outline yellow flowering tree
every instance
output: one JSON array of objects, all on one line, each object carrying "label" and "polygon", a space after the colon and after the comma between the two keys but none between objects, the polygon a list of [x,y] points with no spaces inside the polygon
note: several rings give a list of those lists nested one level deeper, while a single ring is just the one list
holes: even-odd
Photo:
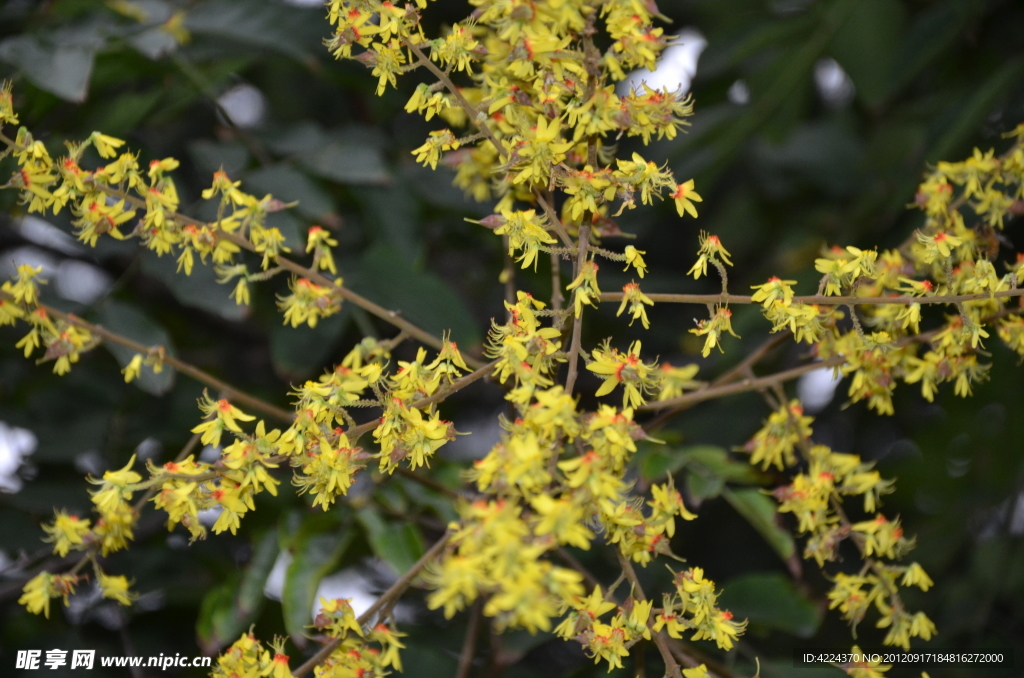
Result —
[{"label": "yellow flowering tree", "polygon": [[[473,1],[462,19],[437,30],[428,1],[400,5],[374,0],[331,0],[324,7],[329,54],[369,70],[378,96],[390,96],[408,80],[415,89],[403,108],[432,126],[410,156],[427,169],[453,168],[454,185],[487,208],[469,223],[494,239],[503,256],[500,302],[481,346],[461,344],[354,289],[341,235],[316,225],[297,243],[282,218],[304,204],[249,186],[219,167],[196,199],[182,199],[179,158],[142,156],[126,140],[98,131],[59,147],[23,123],[17,85],[0,88],[0,154],[13,169],[6,187],[26,216],[68,217],[78,247],[137,246],[157,261],[174,260],[172,280],[212,271],[236,307],[248,307],[264,288],[276,292],[277,322],[291,330],[315,330],[352,313],[363,335],[318,377],[293,381],[291,391],[264,398],[245,391],[155,342],[149,344],[46,302],[44,268],[23,262],[1,288],[0,322],[19,332],[13,347],[60,375],[72,374],[98,345],[117,347],[125,383],[173,371],[203,386],[187,444],[169,461],[132,457],[118,470],[91,473],[88,514],[57,508],[40,529],[57,562],[42,560],[20,588],[19,604],[44,617],[87,584],[122,607],[139,605],[129,553],[152,516],[187,549],[238,534],[287,498],[305,541],[290,541],[294,562],[319,574],[300,581],[289,564],[283,637],[250,629],[257,616],[215,609],[205,649],[218,652],[211,676],[383,676],[403,669],[403,596],[422,587],[426,609],[467,623],[457,674],[471,673],[481,628],[492,634],[491,666],[506,667],[502,636],[550,634],[573,644],[600,668],[683,678],[750,675],[734,666],[749,622],[728,607],[700,556],[680,557],[683,525],[700,519],[702,501],[721,496],[761,531],[792,571],[820,570],[828,609],[851,625],[872,624],[885,645],[908,650],[942,631],[909,600],[935,582],[912,555],[915,540],[882,502],[900,488],[869,459],[816,436],[816,420],[786,388],[789,382],[822,369],[841,380],[850,404],[863,402],[879,418],[895,414],[897,392],[916,390],[929,403],[944,391],[968,397],[992,370],[991,346],[999,343],[1024,356],[1023,261],[1004,236],[1024,197],[1024,123],[1012,128],[998,148],[929,167],[911,208],[924,213],[919,227],[890,247],[831,246],[812,259],[816,285],[773,275],[745,290],[729,280],[735,259],[721,236],[705,232],[674,257],[680,277],[713,278],[713,292],[642,291],[660,273],[626,237],[629,215],[665,200],[675,208],[671,227],[702,217],[706,205],[693,178],[677,174],[658,149],[687,129],[695,104],[682,88],[655,87],[628,74],[655,66],[674,39],[655,4],[621,0],[566,2]],[[737,449],[678,449],[665,425],[676,414],[699,403],[748,392],[762,397],[761,424]],[[349,546],[355,526],[396,574],[374,602],[357,612],[349,598],[316,595],[318,583]],[[462,435],[445,403],[486,388],[502,390],[504,403],[494,443],[449,474],[435,471]],[[648,313],[671,305],[685,312],[657,314],[702,359],[740,349],[740,332],[765,335],[765,342],[728,371],[704,377],[697,362],[673,365],[647,349],[641,335],[653,325]],[[754,368],[783,345],[800,357],[786,369],[759,375]],[[405,507],[411,496],[440,506],[414,531]],[[189,37],[174,13],[155,26],[178,45]],[[883,675],[884,665],[837,662],[851,676]],[[259,545],[264,566],[274,563],[281,542],[271,532]],[[602,342],[587,328],[613,322],[617,332]],[[549,273],[547,290],[523,283],[541,268]],[[254,150],[262,144],[235,123],[237,135]],[[239,579],[237,595],[268,580]],[[133,3],[111,3],[130,16]],[[377,335],[371,317],[390,330]]]}]

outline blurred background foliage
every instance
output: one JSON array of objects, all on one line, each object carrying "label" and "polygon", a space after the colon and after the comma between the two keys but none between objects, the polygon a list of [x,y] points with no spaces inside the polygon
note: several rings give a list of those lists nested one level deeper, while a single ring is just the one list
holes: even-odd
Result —
[{"label": "blurred background foliage", "polygon": [[[431,127],[402,109],[420,75],[410,75],[378,99],[374,80],[359,64],[334,62],[321,44],[328,30],[322,6],[299,0],[140,0],[129,2],[7,0],[0,4],[0,78],[11,78],[21,118],[53,150],[94,130],[128,139],[145,161],[171,155],[183,161],[175,176],[185,209],[203,218],[198,196],[220,166],[252,193],[269,192],[299,206],[272,216],[297,251],[312,223],[333,229],[346,285],[436,333],[449,328],[463,349],[478,354],[490,318],[502,316],[501,243],[485,229],[463,221],[490,213],[450,186],[450,171],[417,168],[410,155]],[[686,278],[701,227],[717,234],[734,254],[733,292],[777,274],[814,289],[813,259],[824,245],[895,246],[917,226],[920,217],[907,209],[926,164],[1002,144],[998,136],[1024,119],[1024,4],[1013,0],[662,0],[660,8],[686,40],[656,75],[689,85],[697,106],[690,133],[643,151],[647,158],[668,160],[678,177],[694,177],[705,199],[699,220],[679,220],[668,205],[635,210],[619,221],[651,264],[645,292],[716,291]],[[366,597],[411,564],[454,514],[446,497],[400,477],[356,486],[349,503],[324,514],[296,496],[264,497],[237,536],[223,535],[190,546],[150,511],[131,551],[111,558],[107,570],[132,576],[143,597],[126,613],[86,592],[48,621],[14,604],[29,573],[63,563],[47,556],[38,526],[57,507],[88,510],[85,474],[122,466],[132,453],[161,463],[177,454],[198,421],[198,384],[170,370],[126,386],[118,370],[131,356],[98,348],[62,379],[20,357],[9,327],[0,340],[0,556],[0,662],[9,676],[16,648],[97,648],[100,655],[216,652],[253,623],[260,637],[289,633],[299,642],[316,591]],[[1016,647],[1017,669],[986,672],[976,667],[930,667],[930,676],[1024,675],[1024,375],[1015,356],[991,340],[992,380],[964,401],[946,391],[931,405],[910,388],[899,388],[895,416],[882,419],[844,401],[844,389],[818,374],[790,387],[816,411],[815,439],[878,462],[883,475],[899,479],[883,510],[901,516],[936,587],[908,602],[934,618],[941,633],[929,648]],[[173,353],[265,399],[287,406],[289,385],[336,363],[363,335],[392,336],[393,330],[351,307],[312,330],[284,328],[274,303],[286,280],[256,286],[252,309],[235,307],[208,267],[177,277],[172,261],[108,239],[92,251],[70,239],[67,214],[45,220],[22,214],[11,190],[0,192],[0,268],[6,277],[22,261],[46,268],[45,301]],[[702,644],[697,650],[742,676],[752,675],[755,655],[763,676],[833,676],[835,669],[793,669],[791,647],[850,647],[849,629],[824,607],[828,581],[800,563],[799,550],[759,489],[783,479],[754,472],[732,449],[746,440],[767,413],[758,395],[745,395],[702,405],[675,417],[661,433],[669,445],[641,451],[639,484],[670,469],[701,518],[681,526],[672,547],[724,586],[723,605],[750,619],[750,632],[729,658]],[[591,675],[598,672],[576,646],[541,635],[513,634],[480,641],[476,672],[509,676]],[[698,360],[690,308],[671,304],[654,308],[651,329],[625,328],[609,305],[587,316],[585,347],[613,335],[617,347],[642,337],[646,353],[678,364]],[[470,435],[449,446],[430,473],[438,483],[454,486],[467,462],[484,454],[496,439],[502,391],[483,383],[448,400],[441,412]],[[417,678],[453,676],[467,620],[430,613],[414,595],[401,611],[410,634],[404,663]],[[719,373],[763,342],[767,327],[756,308],[737,309],[739,339],[701,363],[705,379]],[[426,15],[437,29],[468,14],[463,2],[438,0]],[[614,559],[600,550],[575,554],[606,583],[614,577]],[[543,267],[517,274],[517,285],[547,299],[551,280]],[[773,352],[760,370],[785,368],[802,357],[796,347]],[[861,645],[878,646],[882,637],[869,620],[858,629]],[[605,290],[629,281],[610,265],[601,275]],[[657,564],[640,573],[652,585],[670,575]],[[1022,248],[1020,218],[1005,233],[1009,244]],[[919,675],[902,666],[892,676]]]}]

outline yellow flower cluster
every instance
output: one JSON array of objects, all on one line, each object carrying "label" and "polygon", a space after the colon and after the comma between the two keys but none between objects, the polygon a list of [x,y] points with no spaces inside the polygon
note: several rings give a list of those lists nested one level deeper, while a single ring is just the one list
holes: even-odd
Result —
[{"label": "yellow flower cluster", "polygon": [[674,591],[664,595],[662,611],[658,614],[654,628],[658,632],[664,627],[671,638],[682,638],[681,633],[690,630],[694,631],[693,640],[707,639],[715,641],[719,648],[730,650],[738,636],[745,630],[746,622],[736,622],[729,611],[720,609],[717,604],[718,594],[713,581],[706,579],[701,568],[695,567],[674,575]]},{"label": "yellow flower cluster", "polygon": [[[881,560],[897,560],[913,548],[913,540],[906,538],[898,519],[890,520],[877,511],[881,496],[893,492],[893,481],[882,478],[871,462],[863,462],[859,455],[838,453],[826,446],[810,444],[812,418],[805,415],[796,400],[773,413],[744,449],[752,453],[751,464],[761,463],[763,468],[773,465],[781,471],[797,464],[795,449],[802,451],[808,470],[796,473],[791,484],[776,488],[773,493],[780,513],[791,513],[797,520],[799,533],[808,535],[803,557],[815,559],[819,567],[838,558],[841,543],[849,538],[856,544],[867,562],[859,575],[835,574],[833,588],[828,595],[831,609],[837,609],[855,628],[873,604],[880,614],[878,628],[890,628],[884,643],[909,649],[911,636],[929,640],[936,628],[923,612],[909,613],[899,597],[897,579],[902,576],[902,586],[915,585],[926,591],[933,583],[920,565],[903,566]],[[841,507],[843,497],[862,497],[864,511],[874,517],[851,525]]]},{"label": "yellow flower cluster", "polygon": [[94,348],[99,342],[87,329],[73,324],[64,318],[55,319],[40,305],[38,284],[47,282],[36,278],[43,270],[22,263],[17,270],[17,278],[13,281],[5,281],[0,288],[0,325],[16,325],[19,320],[26,322],[30,327],[29,332],[14,345],[21,350],[28,359],[39,347],[45,347],[45,353],[38,363],[54,361],[54,374],[63,375],[70,371],[71,365],[78,362],[81,354]]},{"label": "yellow flower cluster", "polygon": [[[141,244],[159,255],[177,253],[178,270],[190,276],[197,257],[216,266],[219,282],[225,283],[238,278],[233,295],[238,304],[249,304],[248,282],[266,279],[280,270],[274,267],[281,255],[290,251],[280,230],[266,225],[267,215],[291,207],[267,195],[261,198],[241,192],[239,181],[232,181],[223,170],[214,173],[211,187],[201,192],[204,199],[218,201],[216,219],[208,224],[178,214],[180,200],[171,172],[179,167],[179,161],[170,157],[152,161],[144,168],[135,153],[118,151],[126,142],[95,131],[81,143],[67,143],[67,154],[54,160],[45,145],[23,126],[1,155],[13,154],[19,168],[6,187],[17,189],[28,212],[58,213],[67,206],[74,218],[72,222],[80,241],[94,247],[103,235],[118,239],[137,238]],[[300,277],[292,281],[291,294],[280,300],[286,323],[315,325],[318,319],[338,312],[341,302],[336,289]],[[320,227],[310,228],[306,252],[314,253],[314,268],[337,273],[331,250],[338,243]],[[9,84],[0,89],[0,123],[16,124]],[[243,247],[262,256],[262,273],[251,274],[245,264],[238,261]],[[67,347],[80,339],[72,335],[61,348],[69,351],[55,356],[63,374],[77,358],[77,352]],[[89,169],[81,165],[83,155],[90,146],[108,163]],[[0,310],[0,322],[7,321],[11,314]],[[343,284],[337,277],[334,286]]]},{"label": "yellow flower cluster", "polygon": [[[348,601],[343,599],[327,600],[320,598],[320,610],[313,626],[330,637],[342,640],[335,649],[318,667],[315,675],[319,678],[368,678],[387,675],[389,667],[402,671],[398,650],[404,647],[399,638],[405,635],[384,624],[378,624],[367,635],[356,621]],[[220,655],[210,675],[214,678],[291,678],[290,657],[284,653],[284,639],[277,639],[266,647],[250,632],[244,634]]]},{"label": "yellow flower cluster", "polygon": [[[472,374],[457,346],[443,337],[433,361],[425,349],[391,367],[392,342],[364,339],[332,371],[294,387],[294,416],[285,430],[271,430],[238,407],[245,399],[201,399],[202,422],[193,429],[204,444],[223,448],[214,464],[189,457],[149,468],[146,480],[129,464],[94,481],[94,522],[61,512],[43,529],[59,556],[78,550],[91,557],[102,595],[129,605],[129,580],[101,572],[94,558],[127,547],[138,517],[134,493],[151,490],[153,503],[197,539],[207,534],[198,513],[215,508],[214,533],[236,532],[260,492],[278,493],[277,468],[291,466],[293,485],[325,511],[347,493],[359,471],[375,459],[380,474],[424,467],[457,432],[437,409],[446,394],[487,373],[508,387],[509,415],[498,443],[465,474],[481,494],[462,503],[435,560],[427,564],[428,605],[450,617],[477,601],[497,627],[547,631],[579,641],[594,660],[617,669],[640,640],[710,640],[729,651],[746,626],[717,605],[719,592],[698,566],[676,574],[657,611],[630,576],[633,589],[621,604],[610,590],[584,586],[584,574],[549,560],[561,546],[614,548],[626,574],[671,551],[677,517],[693,520],[670,476],[664,484],[634,485],[629,465],[645,432],[633,419],[638,410],[700,388],[696,367],[644,362],[638,340],[622,353],[608,341],[588,351],[580,345],[583,313],[611,297],[646,329],[653,300],[631,281],[619,297],[601,292],[599,256],[646,276],[645,251],[604,249],[602,239],[623,234],[613,220],[626,209],[669,197],[680,215],[697,216],[695,182],[678,182],[668,167],[634,152],[628,160],[614,157],[618,138],[673,139],[692,113],[690,98],[644,85],[617,94],[615,84],[636,68],[652,68],[671,38],[655,25],[656,5],[632,0],[549,1],[471,0],[472,15],[429,40],[419,22],[428,0],[400,7],[386,0],[328,0],[331,53],[370,67],[380,94],[409,71],[428,71],[437,81],[417,86],[405,109],[447,123],[411,153],[424,165],[454,167],[456,184],[478,200],[496,200],[495,213],[477,223],[493,230],[522,268],[537,268],[542,253],[550,255],[555,283],[560,288],[559,258],[575,259],[567,309],[558,288],[549,306],[522,290],[505,302],[506,322],[493,322],[484,352],[494,362]],[[978,152],[962,163],[939,163],[921,186],[915,204],[925,212],[925,226],[902,247],[886,251],[832,246],[814,264],[822,279],[814,297],[798,297],[792,281],[772,277],[745,299],[728,294],[729,253],[717,236],[701,233],[698,258],[688,273],[698,280],[712,265],[722,280],[722,294],[704,300],[710,315],[689,332],[704,338],[704,358],[733,332],[731,302],[758,304],[775,332],[788,332],[850,380],[848,396],[888,415],[897,380],[918,385],[930,401],[941,383],[952,381],[959,396],[987,375],[979,357],[991,330],[1024,355],[1024,320],[1006,304],[1024,274],[1024,259],[1000,276],[993,261],[1004,220],[1024,197],[1024,125],[1004,156]],[[95,246],[100,237],[134,238],[159,255],[176,253],[179,271],[210,261],[239,304],[249,303],[249,285],[287,269],[298,272],[279,301],[285,324],[314,326],[352,298],[337,275],[331,233],[315,225],[306,234],[311,270],[287,261],[284,235],[266,223],[268,215],[289,205],[247,194],[221,170],[202,198],[217,201],[217,219],[205,224],[180,214],[173,157],[142,164],[121,140],[95,132],[58,160],[24,127],[5,145],[19,167],[10,182],[29,212],[71,210],[78,239]],[[792,513],[807,540],[804,555],[823,567],[849,539],[867,560],[860,574],[835,574],[828,603],[854,625],[874,606],[888,643],[908,648],[911,637],[930,638],[936,629],[924,614],[907,612],[898,587],[932,585],[921,566],[893,563],[913,547],[898,522],[877,513],[879,500],[893,485],[859,457],[811,444],[811,422],[797,401],[782,403],[746,446],[752,464],[793,476],[773,493],[781,513]],[[314,674],[320,678],[378,677],[400,667],[401,632],[383,623],[367,629],[345,600],[322,600],[313,627],[336,641]],[[0,325],[28,322],[30,332],[17,344],[29,356],[42,345],[61,374],[97,341],[88,330],[39,306],[38,270],[23,266],[0,293]],[[214,677],[287,678],[291,669],[281,641],[267,647],[246,633],[219,658]],[[43,572],[27,583],[21,601],[31,612],[48,614],[50,599],[68,597],[80,580],[76,570],[64,576]],[[573,393],[579,360],[602,382],[593,395],[603,398],[622,386],[623,404],[581,411]],[[921,334],[922,310],[934,297],[951,298],[952,313],[934,330]],[[136,355],[123,371],[130,382],[146,363],[158,370],[165,356],[157,351]],[[843,497],[860,497],[869,519],[852,524],[841,509]],[[0,125],[18,125],[9,87],[0,87]],[[359,426],[349,410],[370,407],[381,411],[376,419]],[[90,146],[108,163],[85,169],[80,162]],[[851,676],[880,675],[884,667],[851,667]],[[242,249],[261,259],[259,272],[249,272]],[[706,678],[704,665],[678,672],[686,678]],[[371,430],[374,450],[359,447],[360,437]],[[555,383],[563,362],[569,364],[565,386]]]}]

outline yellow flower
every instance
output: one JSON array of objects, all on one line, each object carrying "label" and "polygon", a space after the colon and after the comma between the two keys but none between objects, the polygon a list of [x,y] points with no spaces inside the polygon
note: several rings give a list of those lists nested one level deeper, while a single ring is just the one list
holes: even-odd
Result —
[{"label": "yellow flower", "polygon": [[125,382],[129,383],[140,376],[143,362],[143,356],[140,354],[135,354],[127,365],[122,370]]},{"label": "yellow flower", "polygon": [[492,218],[494,223],[502,221],[494,230],[495,235],[504,235],[508,237],[509,255],[513,255],[516,250],[522,250],[522,253],[517,260],[523,268],[536,267],[539,251],[546,246],[557,242],[547,231],[546,219],[542,216],[538,217],[535,210],[519,211],[503,210],[500,217],[496,215]]},{"label": "yellow flower", "polygon": [[5,124],[17,125],[19,121],[18,117],[13,108],[12,85],[11,81],[4,81],[0,83],[0,125]]},{"label": "yellow flower", "polygon": [[623,297],[615,316],[621,316],[624,310],[628,307],[631,317],[630,326],[638,319],[640,319],[644,329],[648,329],[650,325],[646,312],[645,305],[653,306],[654,302],[641,291],[639,285],[631,282],[626,284],[623,288]]},{"label": "yellow flower", "polygon": [[117,154],[116,149],[124,145],[125,141],[97,132],[93,132],[90,138],[99,155],[103,158],[114,158]]},{"label": "yellow flower", "polygon": [[908,566],[904,574],[901,582],[903,586],[917,586],[923,591],[927,591],[933,584],[933,582],[924,570],[918,563],[914,562]]},{"label": "yellow flower", "polygon": [[601,292],[598,286],[597,277],[598,265],[592,261],[585,261],[581,266],[579,276],[565,288],[569,290],[575,290],[574,297],[574,315],[578,319],[582,312],[582,306],[585,304],[597,307],[596,303],[600,296]]},{"label": "yellow flower", "polygon": [[363,637],[363,630],[356,617],[351,605],[351,599],[331,599],[319,598],[319,610],[314,620],[314,626],[319,629],[324,630],[333,637],[344,637],[350,632]]},{"label": "yellow flower", "polygon": [[92,499],[98,510],[103,513],[116,511],[123,501],[131,499],[133,492],[127,487],[141,481],[141,476],[137,473],[130,470],[135,462],[136,458],[134,454],[124,467],[116,471],[106,471],[101,480],[89,479],[92,483],[101,485],[100,489],[93,494]]},{"label": "yellow flower", "polygon": [[533,507],[540,517],[535,528],[535,534],[540,535],[552,534],[560,544],[567,544],[586,550],[590,549],[590,543],[595,535],[584,523],[586,513],[583,507],[569,497],[563,497],[557,500],[545,494],[538,494],[530,500]]},{"label": "yellow flower", "polygon": [[193,428],[190,432],[203,434],[201,440],[205,444],[219,448],[221,436],[225,429],[237,433],[243,432],[235,420],[251,421],[256,418],[247,414],[230,404],[229,400],[223,399],[214,401],[204,392],[203,398],[199,402],[199,407],[207,421]]},{"label": "yellow flower", "polygon": [[945,232],[940,231],[932,235],[927,235],[919,231],[915,233],[918,241],[923,247],[923,252],[922,259],[923,263],[931,263],[937,260],[949,258],[953,249],[963,244],[963,239]]},{"label": "yellow flower", "polygon": [[626,247],[624,253],[626,264],[626,268],[622,270],[628,270],[630,266],[636,268],[638,275],[643,278],[648,267],[641,256],[647,252],[638,250],[631,245]]},{"label": "yellow flower", "polygon": [[701,231],[700,236],[699,258],[686,275],[693,275],[695,280],[707,274],[707,263],[718,265],[725,264],[731,266],[730,254],[723,246],[718,236]]},{"label": "yellow flower", "polygon": [[403,671],[399,650],[406,647],[399,639],[407,635],[383,623],[379,623],[371,630],[370,639],[382,645],[384,650],[380,657],[380,664],[385,667],[390,666],[399,672]]},{"label": "yellow flower", "polygon": [[656,400],[667,400],[679,397],[683,394],[684,390],[698,388],[700,384],[693,379],[699,371],[699,366],[695,364],[688,365],[681,367],[675,367],[668,363],[662,363],[661,368],[661,388]]},{"label": "yellow flower", "polygon": [[84,543],[83,538],[90,533],[90,520],[81,519],[76,515],[67,513],[63,511],[55,511],[55,518],[52,525],[43,525],[43,529],[48,535],[45,541],[54,543],[54,553],[62,557],[66,556],[69,551],[81,547]]},{"label": "yellow flower", "polygon": [[336,274],[337,272],[332,253],[330,248],[338,245],[337,241],[331,237],[329,232],[322,227],[314,225],[310,227],[307,233],[307,242],[306,253],[314,252],[314,258],[316,262],[316,268],[320,269],[329,270],[332,274]]},{"label": "yellow flower", "polygon": [[773,276],[765,284],[752,286],[752,289],[757,290],[752,297],[752,301],[762,304],[765,309],[770,308],[776,301],[780,301],[786,305],[790,304],[794,295],[791,285],[797,284],[794,280],[783,280]]},{"label": "yellow flower", "polygon": [[431,169],[435,169],[443,151],[458,149],[460,144],[456,136],[448,129],[430,132],[427,140],[423,145],[412,151],[412,154],[416,156],[416,161],[424,165],[429,165]]},{"label": "yellow flower", "polygon": [[130,584],[126,577],[118,575],[114,576],[109,576],[98,570],[98,582],[104,598],[108,598],[116,601],[122,605],[129,606],[137,596],[129,591]]},{"label": "yellow flower", "polygon": [[[863,661],[847,664],[844,668],[847,674],[853,678],[885,678],[884,674],[889,671],[892,665],[884,665],[879,661]],[[867,659],[871,656],[863,652],[860,647],[855,645],[851,650],[851,654],[863,659]]]},{"label": "yellow flower", "polygon": [[587,365],[587,369],[606,379],[595,394],[598,398],[611,392],[620,384],[624,385],[623,407],[637,408],[645,402],[643,394],[654,390],[657,378],[652,375],[656,366],[642,362],[639,355],[642,347],[641,341],[635,341],[630,346],[627,353],[622,354],[606,345],[593,350],[593,361]]},{"label": "yellow flower", "polygon": [[19,604],[24,605],[29,612],[33,614],[43,613],[45,617],[49,618],[50,604],[51,598],[63,597],[64,605],[68,605],[68,596],[75,592],[75,586],[80,578],[75,575],[55,575],[44,571],[27,582],[23,589],[23,594],[19,599]]},{"label": "yellow flower", "polygon": [[738,338],[740,337],[732,330],[731,321],[732,313],[727,307],[719,306],[710,320],[699,320],[697,328],[688,331],[699,336],[707,336],[702,351],[702,356],[707,357],[710,353],[711,349],[717,346],[721,352],[721,337],[726,333]]},{"label": "yellow flower", "polygon": [[679,216],[683,217],[684,213],[689,213],[695,219],[698,215],[694,202],[702,202],[701,196],[694,191],[694,180],[692,179],[684,183],[677,185],[676,189],[671,196],[675,202]]}]

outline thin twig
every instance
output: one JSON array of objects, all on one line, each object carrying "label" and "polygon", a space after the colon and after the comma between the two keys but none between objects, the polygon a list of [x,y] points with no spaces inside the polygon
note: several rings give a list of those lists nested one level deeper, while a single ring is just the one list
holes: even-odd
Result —
[{"label": "thin twig", "polygon": [[[73,314],[65,313],[47,305],[39,304],[38,308],[43,310],[49,316],[56,318],[83,329],[107,342],[122,346],[144,356],[155,354],[162,354],[162,362],[219,392],[224,398],[284,421],[292,421],[294,414],[247,393],[180,359],[167,354],[164,346],[147,346],[103,327],[84,320]],[[14,299],[10,294],[0,291],[0,299]]]},{"label": "thin twig", "polygon": [[[565,387],[565,392],[571,395],[578,374],[578,361],[581,344],[583,308],[579,307],[580,312],[574,320],[571,343],[568,356],[569,364]],[[579,276],[586,261],[590,230],[587,225],[581,223],[578,234],[579,238],[575,270],[575,276]],[[582,285],[574,290],[573,301],[581,293]]]},{"label": "thin twig", "polygon": [[[997,298],[1010,298],[1024,296],[1024,288],[990,292],[940,296],[912,296],[908,295],[863,297],[853,296],[834,296],[820,295],[794,296],[790,302],[797,304],[809,304],[822,306],[865,305],[953,304]],[[721,303],[736,304],[760,304],[747,295],[719,294],[686,294],[653,293],[645,295],[656,303],[676,303],[702,305]],[[600,294],[600,302],[620,302],[624,296],[622,292],[608,292]]]},{"label": "thin twig", "polygon": [[[743,376],[748,375],[751,369],[766,356],[792,336],[788,329],[772,336],[764,342],[756,349],[745,357],[741,362],[721,375],[712,382],[711,386],[718,386],[729,383]],[[646,424],[643,428],[649,433],[658,430],[672,418],[697,403],[686,403],[659,415],[654,419]]]},{"label": "thin twig", "polygon": [[[479,367],[474,371],[454,381],[446,388],[412,403],[409,407],[417,409],[423,409],[438,402],[442,401],[450,395],[489,375],[499,360],[494,360]],[[350,441],[354,441],[365,433],[374,429],[379,424],[379,420],[373,420],[346,430],[345,432]]]},{"label": "thin twig", "polygon": [[[402,37],[403,44],[413,53],[419,63],[430,71],[455,98],[458,104],[466,114],[469,120],[491,143],[503,161],[508,159],[508,152],[486,122],[487,118],[486,114],[476,109],[464,96],[461,91],[452,81],[449,76],[428,58],[419,46]],[[566,247],[572,247],[573,243],[550,203],[538,191],[534,190],[534,197],[540,205],[551,223],[552,228]]]},{"label": "thin twig", "polygon": [[[398,311],[386,309],[333,280],[310,268],[293,261],[279,254],[274,258],[280,267],[323,286],[328,287],[344,299],[393,325],[424,344],[440,351],[443,346],[442,340],[403,318]],[[230,233],[218,228],[214,225],[177,212],[167,212],[166,217],[176,222],[209,228],[219,236],[250,252],[255,252],[255,245],[246,238],[234,233]],[[92,184],[95,189],[113,197],[124,200],[137,208],[145,208],[145,200],[123,191],[101,185]],[[466,362],[475,368],[483,363],[470,355],[464,355]],[[12,148],[18,148],[14,141],[0,133],[0,141]]]},{"label": "thin twig", "polygon": [[560,257],[554,253],[550,253],[551,271],[551,284],[552,288],[551,299],[551,303],[552,309],[556,314],[561,312],[563,308],[564,297],[562,289],[560,270]]},{"label": "thin twig", "polygon": [[463,644],[461,649],[459,661],[455,678],[468,678],[472,667],[481,615],[482,601],[478,598],[471,608],[467,629]]},{"label": "thin twig", "polygon": [[[195,433],[183,447],[173,460],[176,463],[182,461],[193,452],[200,442],[201,437],[201,433]],[[147,501],[153,497],[157,491],[156,484],[146,490],[140,498],[133,505],[133,511],[137,517],[141,510],[145,505]]]},{"label": "thin twig", "polygon": [[[355,620],[361,625],[365,625],[382,609],[387,605],[397,600],[413,582],[423,568],[435,558],[446,546],[451,535],[451,531],[446,531],[438,541],[404,574],[365,611]],[[343,642],[343,636],[331,640],[309,659],[292,672],[293,678],[298,678],[311,671],[318,665],[328,658],[333,651]]]},{"label": "thin twig", "polygon": [[661,401],[655,401],[642,405],[637,409],[645,411],[659,410],[678,407],[730,395],[763,389],[798,377],[804,373],[819,369],[839,366],[845,362],[844,358],[836,356],[826,360],[813,362],[770,375],[758,378],[746,378],[740,381],[719,386],[712,386],[686,394],[677,398]]},{"label": "thin twig", "polygon": [[[664,632],[656,632],[652,631],[652,638],[661,655],[666,667],[666,672],[673,678],[683,678],[679,666],[668,645]],[[646,598],[634,569],[629,561],[617,546],[612,545],[621,566],[622,570],[633,587],[632,596],[641,602],[645,602]],[[652,625],[652,621],[648,619],[648,626]]]}]

